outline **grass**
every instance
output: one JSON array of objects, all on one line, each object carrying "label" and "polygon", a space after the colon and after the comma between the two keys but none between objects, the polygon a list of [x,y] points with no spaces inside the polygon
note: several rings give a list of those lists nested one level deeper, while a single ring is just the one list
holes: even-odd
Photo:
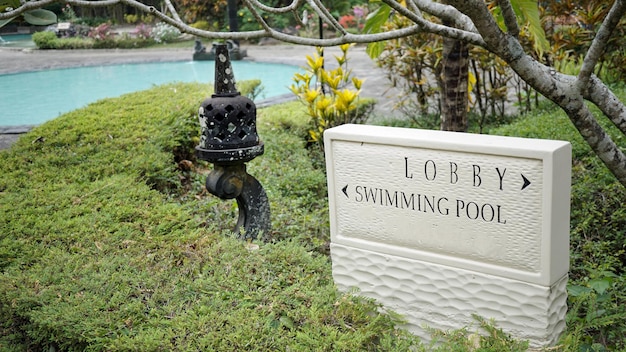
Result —
[{"label": "grass", "polygon": [[[240,242],[230,234],[237,215],[236,203],[210,197],[202,187],[208,165],[193,157],[193,148],[198,142],[197,108],[211,88],[197,84],[171,84],[113,99],[103,100],[57,118],[24,135],[10,150],[0,152],[0,331],[0,351],[60,350],[67,351],[245,350],[250,351],[425,351],[524,351],[525,342],[513,340],[487,321],[477,317],[479,330],[486,331],[486,337],[477,337],[470,327],[450,332],[434,332],[441,343],[427,346],[401,328],[401,318],[368,299],[338,292],[333,283],[328,249],[329,233],[324,170],[314,167],[304,141],[308,124],[305,110],[296,102],[259,110],[258,128],[267,152],[249,163],[247,170],[263,184],[271,202],[273,242]],[[549,111],[522,119],[495,132],[545,138],[572,138],[575,153],[572,217],[572,260],[568,329],[558,350],[624,350],[626,282],[623,278],[625,213],[622,207],[626,194],[596,161],[560,113]],[[241,92],[251,92],[258,82],[238,82]],[[184,160],[192,162],[193,169],[180,168]]]},{"label": "grass", "polygon": [[378,345],[405,351],[416,339],[395,328],[396,318],[379,312],[377,303],[337,293],[332,282],[329,259],[323,252],[328,236],[323,172],[311,168],[301,137],[292,135],[260,113],[259,130],[268,147],[265,155],[250,163],[249,172],[259,177],[272,201],[275,242],[247,244],[229,236],[237,212],[233,202],[223,202],[205,194],[200,186],[203,177],[177,169],[177,159],[193,155],[188,152],[197,138],[195,112],[202,99],[208,95],[208,87],[191,84],[175,84],[98,102],[47,123],[21,138],[14,147],[1,153],[0,209],[0,350],[143,350],[329,350],[376,349]]},{"label": "grass", "polygon": [[[584,141],[561,110],[554,107],[538,111],[511,124],[496,129],[491,133],[532,138],[561,139],[572,142],[572,184],[570,222],[570,266],[568,292],[567,334],[562,339],[564,351],[626,351],[626,278],[624,274],[626,267],[626,212],[624,208],[626,201],[626,189],[617,181]],[[622,149],[626,150],[626,138],[597,109],[592,108],[599,121]],[[626,90],[619,88],[615,90],[622,101],[626,101]]]}]

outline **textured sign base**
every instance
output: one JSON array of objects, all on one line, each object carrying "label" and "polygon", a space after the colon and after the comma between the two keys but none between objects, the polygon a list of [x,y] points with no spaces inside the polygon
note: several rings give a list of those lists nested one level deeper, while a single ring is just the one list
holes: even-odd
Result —
[{"label": "textured sign base", "polygon": [[477,314],[483,318],[494,319],[497,326],[518,339],[529,340],[531,347],[543,347],[556,344],[560,335],[565,329],[567,275],[550,287],[541,286],[505,278],[411,259],[388,255],[338,244],[331,244],[334,280],[340,290],[345,291],[358,288],[358,294],[375,299],[386,307],[402,315],[408,320],[407,329],[425,341],[432,339],[426,327],[446,331],[476,324],[471,314]]}]

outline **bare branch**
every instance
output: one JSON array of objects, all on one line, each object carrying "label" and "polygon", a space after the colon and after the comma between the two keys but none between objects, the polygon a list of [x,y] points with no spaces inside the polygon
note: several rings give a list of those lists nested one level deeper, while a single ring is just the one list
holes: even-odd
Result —
[{"label": "bare branch", "polygon": [[[0,20],[5,19],[13,18],[21,15],[25,12],[35,9],[41,8],[50,4],[56,3],[60,1],[58,0],[37,0],[33,1],[29,1],[22,3],[19,7],[14,9],[10,11],[0,12]],[[99,0],[95,1],[83,1],[91,5],[88,6],[106,6],[113,5],[119,3],[119,0]],[[69,3],[71,1],[66,1]]]},{"label": "bare branch", "polygon": [[616,0],[604,20],[592,42],[590,47],[586,54],[580,71],[578,77],[578,85],[581,90],[585,89],[589,83],[590,77],[598,60],[604,51],[612,32],[618,24],[621,18],[626,12],[626,2],[623,0]]},{"label": "bare branch", "polygon": [[262,18],[261,14],[257,11],[257,9],[245,2],[245,4],[251,12],[256,19],[259,24],[264,28],[265,32],[270,33],[272,29],[271,28],[266,21]]},{"label": "bare branch", "polygon": [[342,35],[346,35],[347,31],[336,21],[332,15],[324,5],[318,0],[309,0],[308,3],[314,10],[323,20],[325,22],[331,25],[335,29],[339,31]]},{"label": "bare branch", "polygon": [[362,34],[356,35],[348,33],[346,35],[334,38],[317,39],[315,38],[305,38],[280,32],[272,29],[269,36],[275,39],[286,42],[295,44],[313,46],[322,46],[326,47],[352,43],[368,43],[400,38],[421,32],[421,29],[418,25],[413,26],[397,30],[387,32],[371,34]]},{"label": "bare branch", "polygon": [[504,19],[505,25],[510,35],[518,39],[519,35],[520,29],[518,25],[516,16],[514,11],[509,0],[498,0],[497,2],[501,10]]},{"label": "bare branch", "polygon": [[[321,40],[310,38],[303,38],[293,35],[284,34],[270,28],[260,15],[257,9],[273,13],[295,12],[304,5],[302,0],[293,0],[288,6],[277,8],[269,7],[256,0],[245,0],[245,4],[249,7],[263,30],[240,32],[215,32],[196,29],[183,22],[170,0],[166,0],[166,8],[172,15],[170,16],[137,0],[67,0],[66,3],[77,6],[96,7],[110,6],[120,3],[126,4],[146,13],[151,13],[160,20],[177,28],[183,32],[197,36],[212,39],[226,39],[245,40],[269,37],[295,44],[323,46],[330,46],[347,43],[366,43],[394,39],[424,31],[463,40],[476,45],[484,46],[485,44],[481,37],[475,32],[471,32],[475,29],[467,17],[450,6],[445,6],[426,0],[415,0],[415,6],[411,5],[414,11],[401,6],[393,0],[384,0],[400,13],[416,23],[417,25],[384,33],[370,34],[350,34],[337,22],[319,0],[309,0],[309,3],[319,15],[339,33],[340,37]],[[435,14],[452,17],[460,28],[471,29],[472,31],[452,28],[431,22],[424,19],[419,12],[418,8],[424,8]],[[42,7],[61,0],[36,0],[27,2],[18,8],[11,11],[0,14],[0,19],[16,17],[29,10]]]},{"label": "bare branch", "polygon": [[478,32],[471,19],[466,15],[456,9],[457,8],[428,0],[414,0],[417,6],[423,11],[444,20],[454,23],[455,27],[470,32],[478,33]]},{"label": "bare branch", "polygon": [[571,111],[565,110],[568,116],[583,138],[589,145],[596,155],[600,158],[622,185],[626,186],[626,155],[619,149],[615,143],[598,122],[595,118],[593,114],[585,104],[581,101],[579,108]]},{"label": "bare branch", "polygon": [[295,0],[289,5],[284,7],[276,8],[268,6],[262,3],[257,0],[245,0],[246,5],[251,5],[264,11],[277,14],[291,12],[298,9],[302,4],[302,0]]},{"label": "bare branch", "polygon": [[483,47],[499,56],[510,64],[527,55],[522,46],[517,38],[507,35],[501,30],[484,2],[479,0],[447,0],[450,4],[471,18],[485,44]]},{"label": "bare branch", "polygon": [[406,0],[408,8],[415,13],[415,15],[421,18],[423,18],[423,16],[420,9],[417,6],[414,0]]},{"label": "bare branch", "polygon": [[168,10],[171,12],[174,19],[175,20],[179,22],[183,22],[180,17],[172,3],[171,0],[164,0]]},{"label": "bare branch", "polygon": [[393,9],[418,25],[422,28],[422,31],[436,34],[451,38],[461,40],[476,45],[485,46],[485,43],[479,34],[442,25],[437,24],[430,22],[410,11],[394,0],[382,0]]},{"label": "bare branch", "polygon": [[593,103],[603,112],[622,133],[626,134],[626,107],[619,99],[599,78],[592,74],[588,85],[584,92],[584,98]]},{"label": "bare branch", "polygon": [[[65,2],[72,5],[84,6],[93,7],[101,7],[113,5],[123,2],[124,1],[114,0],[98,0],[94,1],[76,0],[70,0]],[[53,1],[56,2],[60,2],[58,1]]]}]

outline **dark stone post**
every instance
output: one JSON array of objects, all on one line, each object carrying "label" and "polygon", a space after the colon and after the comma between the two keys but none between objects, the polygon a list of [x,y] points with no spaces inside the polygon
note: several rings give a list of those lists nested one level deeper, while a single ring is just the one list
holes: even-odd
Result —
[{"label": "dark stone post", "polygon": [[[228,0],[227,3],[227,10],[229,19],[229,23],[230,31],[233,32],[237,32],[239,31],[237,13],[236,0]],[[235,40],[234,42],[238,45],[239,45],[239,41]]]},{"label": "dark stone post", "polygon": [[233,70],[230,61],[227,45],[221,44],[215,46],[215,87],[213,96],[205,100],[199,109],[199,119],[201,127],[201,135],[200,144],[195,148],[198,158],[214,163],[214,170],[207,176],[206,187],[209,192],[223,199],[236,199],[239,210],[239,216],[235,231],[244,239],[256,239],[261,233],[264,238],[268,237],[271,226],[269,201],[261,184],[253,177],[247,173],[245,163],[264,153],[264,145],[256,132],[256,107],[253,101],[243,96],[236,90]]}]

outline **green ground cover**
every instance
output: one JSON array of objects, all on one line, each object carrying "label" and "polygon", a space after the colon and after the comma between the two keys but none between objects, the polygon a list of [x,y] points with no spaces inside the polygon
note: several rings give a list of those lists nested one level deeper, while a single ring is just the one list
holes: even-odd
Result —
[{"label": "green ground cover", "polygon": [[263,183],[272,202],[275,242],[247,244],[228,235],[236,217],[235,202],[224,202],[201,192],[202,175],[180,170],[176,161],[192,158],[191,150],[197,143],[197,107],[208,94],[208,86],[175,84],[101,101],[51,121],[23,136],[13,148],[0,154],[0,273],[0,350],[104,350],[224,350],[342,350],[383,348],[405,350],[413,338],[394,328],[394,316],[379,313],[377,304],[339,294],[333,286],[328,257],[323,253],[328,236],[325,208],[325,177],[322,171],[312,169],[301,138],[283,127],[294,118],[278,117],[275,121],[259,116],[259,128],[267,146],[266,154],[249,164],[249,171]]},{"label": "green ground cover", "polygon": [[[24,135],[12,149],[0,153],[0,351],[58,350],[65,351],[171,351],[275,351],[402,351],[427,349],[418,340],[401,329],[400,318],[371,301],[337,292],[333,284],[328,249],[329,238],[325,175],[304,145],[308,127],[305,109],[296,102],[259,110],[258,129],[267,153],[249,163],[248,171],[264,185],[272,206],[273,242],[241,242],[229,234],[237,215],[236,203],[222,201],[206,193],[202,186],[208,165],[194,159],[193,150],[198,141],[197,109],[211,88],[203,84],[171,84],[98,102],[55,119]],[[493,131],[500,134],[571,140],[574,144],[574,174],[572,198],[572,264],[567,335],[563,339],[560,350],[624,350],[626,281],[622,278],[626,213],[622,208],[626,194],[584,145],[561,112],[549,109]],[[512,340],[479,318],[476,325],[492,332],[480,341],[482,351],[523,351],[525,343]],[[472,327],[440,336],[447,341],[437,347],[440,351],[475,351]],[[240,91],[250,93],[257,82],[240,82]]]}]

